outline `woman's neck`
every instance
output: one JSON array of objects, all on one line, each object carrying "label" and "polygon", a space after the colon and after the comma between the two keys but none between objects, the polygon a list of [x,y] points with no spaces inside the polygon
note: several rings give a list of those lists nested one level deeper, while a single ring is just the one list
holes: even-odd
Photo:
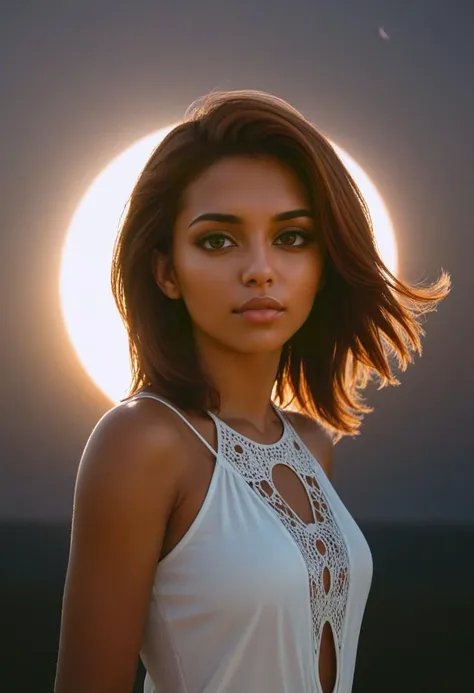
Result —
[{"label": "woman's neck", "polygon": [[271,403],[271,397],[280,360],[281,350],[272,353],[250,354],[239,354],[235,352],[225,352],[220,349],[202,349],[200,359],[203,368],[213,387],[220,393],[220,411],[215,413],[226,423],[235,422],[246,424],[263,435],[274,427],[276,415]]}]

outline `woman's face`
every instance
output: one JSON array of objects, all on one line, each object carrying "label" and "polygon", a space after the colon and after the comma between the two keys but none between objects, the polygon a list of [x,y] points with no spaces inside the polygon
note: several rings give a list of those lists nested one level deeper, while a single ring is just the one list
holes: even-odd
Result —
[{"label": "woman's face", "polygon": [[[171,298],[183,298],[192,320],[198,349],[210,341],[227,350],[243,354],[259,353],[281,349],[307,319],[320,284],[323,266],[323,253],[318,240],[319,234],[310,215],[310,205],[305,191],[295,173],[277,160],[267,157],[256,158],[234,156],[219,161],[210,167],[188,186],[173,231],[173,267],[170,273],[163,258],[156,260],[155,277],[162,290]],[[272,297],[284,308],[273,315],[235,312],[248,300],[261,296]],[[285,213],[286,219],[277,219]]]}]

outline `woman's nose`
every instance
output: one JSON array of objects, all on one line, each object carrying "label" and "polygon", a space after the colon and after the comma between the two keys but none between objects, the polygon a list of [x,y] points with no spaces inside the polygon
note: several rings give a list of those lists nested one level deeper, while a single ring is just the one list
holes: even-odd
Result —
[{"label": "woman's nose", "polygon": [[254,249],[247,254],[245,263],[242,272],[242,280],[245,285],[249,284],[264,285],[268,283],[273,283],[275,279],[275,271],[271,261],[269,248],[258,247]]}]

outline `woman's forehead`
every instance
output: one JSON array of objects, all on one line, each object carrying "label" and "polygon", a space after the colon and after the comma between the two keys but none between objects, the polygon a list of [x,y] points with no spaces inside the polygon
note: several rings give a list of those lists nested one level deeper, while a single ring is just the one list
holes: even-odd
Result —
[{"label": "woman's forehead", "polygon": [[281,162],[270,158],[260,159],[234,157],[217,162],[208,168],[188,186],[183,197],[182,212],[186,217],[211,212],[231,212],[248,208],[249,214],[253,210],[261,212],[267,210],[270,215],[309,205],[304,187],[295,172]]}]

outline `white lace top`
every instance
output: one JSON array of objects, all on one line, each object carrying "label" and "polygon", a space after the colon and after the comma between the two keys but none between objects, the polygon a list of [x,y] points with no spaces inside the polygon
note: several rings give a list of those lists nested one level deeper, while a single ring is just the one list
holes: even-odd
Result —
[{"label": "white lace top", "polygon": [[[275,407],[284,425],[281,439],[272,445],[256,443],[235,431],[209,411],[217,427],[218,448],[216,452],[174,406],[150,393],[142,393],[131,399],[150,397],[173,409],[216,456],[216,466],[204,503],[186,535],[157,566],[141,653],[147,672],[144,693],[351,693],[360,627],[372,578],[371,552],[361,532],[321,468],[282,412]],[[307,492],[313,512],[313,522],[306,524],[283,498],[273,482],[273,467],[284,464],[296,473]],[[336,683],[333,691],[324,690],[319,678],[318,659],[323,629],[328,622],[333,634],[337,667]]]}]

